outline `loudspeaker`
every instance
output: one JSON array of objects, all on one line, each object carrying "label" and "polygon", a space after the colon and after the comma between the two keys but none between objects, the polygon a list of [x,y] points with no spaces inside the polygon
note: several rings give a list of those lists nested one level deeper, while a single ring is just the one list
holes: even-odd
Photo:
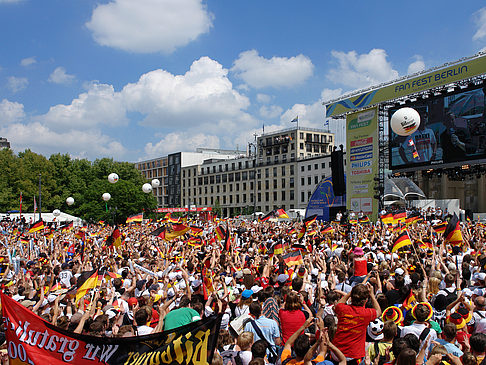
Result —
[{"label": "loudspeaker", "polygon": [[336,150],[331,153],[331,162],[332,184],[335,197],[336,196],[343,196],[346,192],[344,175],[343,150]]}]

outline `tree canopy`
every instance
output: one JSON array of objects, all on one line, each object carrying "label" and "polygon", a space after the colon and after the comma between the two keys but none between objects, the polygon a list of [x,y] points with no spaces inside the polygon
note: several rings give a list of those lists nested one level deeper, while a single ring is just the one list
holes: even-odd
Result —
[{"label": "tree canopy", "polygon": [[[9,149],[1,149],[0,154],[0,213],[19,209],[20,192],[23,197],[22,212],[33,212],[35,195],[38,205],[39,193],[39,176],[41,180],[42,212],[50,212],[57,209],[93,222],[104,220],[110,223],[114,218],[118,222],[124,222],[127,216],[142,212],[149,217],[157,205],[155,197],[151,194],[145,194],[140,187],[147,181],[131,163],[125,162],[116,162],[108,158],[98,159],[93,162],[83,159],[73,159],[67,154],[52,154],[48,159],[44,156],[27,150],[16,155]],[[120,178],[117,183],[111,184],[106,177],[112,172],[117,173]],[[102,198],[102,194],[107,192],[112,196],[106,205]],[[66,199],[70,195],[76,202],[71,206],[66,205]]]}]

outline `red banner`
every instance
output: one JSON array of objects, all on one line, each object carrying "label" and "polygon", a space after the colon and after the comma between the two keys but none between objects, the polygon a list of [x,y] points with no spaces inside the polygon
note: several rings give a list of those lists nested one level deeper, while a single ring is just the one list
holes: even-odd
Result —
[{"label": "red banner", "polygon": [[216,345],[222,316],[213,316],[172,330],[144,336],[117,338],[88,336],[70,332],[54,326],[44,320],[3,293],[1,293],[2,314],[6,331],[7,349],[11,364],[38,364],[53,365],[70,363],[74,364],[129,364],[133,363],[142,364],[195,364],[210,363]]},{"label": "red banner", "polygon": [[212,211],[212,207],[194,207],[194,208],[187,209],[189,208],[158,208],[157,211],[159,213],[164,213],[171,212],[169,213],[176,212],[197,212]]}]

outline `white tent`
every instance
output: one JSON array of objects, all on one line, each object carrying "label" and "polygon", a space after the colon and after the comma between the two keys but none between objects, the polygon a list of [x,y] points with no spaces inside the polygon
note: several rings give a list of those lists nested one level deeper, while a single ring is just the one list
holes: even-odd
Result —
[{"label": "white tent", "polygon": [[[82,226],[83,222],[81,218],[62,212],[61,211],[59,217],[55,217],[52,212],[41,213],[42,220],[45,222],[73,222],[73,226]],[[27,223],[31,222],[35,222],[39,220],[39,213],[26,213],[22,213],[22,217],[24,217]],[[0,218],[2,219],[8,217],[12,220],[19,219],[20,213],[0,213]]]}]

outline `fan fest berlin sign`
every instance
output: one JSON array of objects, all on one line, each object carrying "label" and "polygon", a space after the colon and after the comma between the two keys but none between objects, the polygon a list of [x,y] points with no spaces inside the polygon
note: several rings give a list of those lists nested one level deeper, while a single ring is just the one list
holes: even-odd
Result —
[{"label": "fan fest berlin sign", "polygon": [[407,79],[345,99],[326,105],[326,117],[331,117],[350,112],[354,110],[373,106],[389,100],[406,96],[415,93],[436,87],[442,86],[486,73],[486,56],[484,55],[467,61],[457,63],[452,66],[438,69],[418,76],[414,78]]},{"label": "fan fest berlin sign", "polygon": [[378,204],[377,200],[373,198],[374,194],[374,178],[378,172],[378,138],[377,107],[358,112],[348,114],[346,118],[346,199],[347,209],[356,213],[361,211],[370,217],[373,221],[377,219],[378,208]]},{"label": "fan fest berlin sign", "polygon": [[7,346],[10,364],[102,364],[196,364],[201,365],[210,363],[216,346],[222,316],[212,316],[173,330],[144,336],[117,338],[97,337],[78,334],[58,328],[47,322],[1,292],[2,314],[6,331]]}]

